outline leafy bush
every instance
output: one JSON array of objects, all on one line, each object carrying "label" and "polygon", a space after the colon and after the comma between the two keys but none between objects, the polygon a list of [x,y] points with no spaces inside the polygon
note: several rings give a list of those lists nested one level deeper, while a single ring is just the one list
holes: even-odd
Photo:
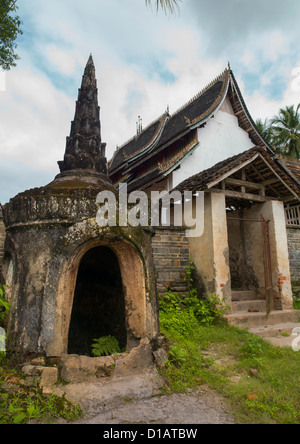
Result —
[{"label": "leafy bush", "polygon": [[294,309],[296,310],[300,310],[300,298],[296,296],[293,298],[294,305]]},{"label": "leafy bush", "polygon": [[185,280],[187,281],[188,287],[189,292],[186,300],[187,305],[193,308],[195,316],[198,320],[200,322],[205,325],[211,325],[215,321],[221,318],[230,311],[230,307],[226,303],[225,299],[221,299],[218,295],[212,294],[204,299],[200,299],[197,290],[194,286],[194,280],[193,275],[195,268],[190,257],[189,264],[186,268],[186,275]]},{"label": "leafy bush", "polygon": [[121,352],[120,346],[118,341],[114,336],[108,335],[109,336],[105,336],[98,339],[94,339],[94,343],[92,345],[92,353],[94,357],[110,356],[110,355]]},{"label": "leafy bush", "polygon": [[164,295],[160,295],[160,311],[168,315],[165,321],[171,326],[186,330],[188,326],[188,320],[192,323],[196,320],[202,324],[206,325],[210,325],[230,311],[230,307],[226,304],[225,300],[220,299],[218,295],[212,294],[204,299],[200,299],[197,290],[194,286],[193,272],[195,268],[190,259],[189,264],[186,268],[186,275],[185,279],[188,285],[188,295],[184,294],[181,296],[173,292],[168,288],[168,292]]},{"label": "leafy bush", "polygon": [[173,345],[175,346],[171,346],[169,350],[169,362],[170,362],[176,365],[182,365],[187,361],[188,357],[188,351],[180,346],[181,345]]}]

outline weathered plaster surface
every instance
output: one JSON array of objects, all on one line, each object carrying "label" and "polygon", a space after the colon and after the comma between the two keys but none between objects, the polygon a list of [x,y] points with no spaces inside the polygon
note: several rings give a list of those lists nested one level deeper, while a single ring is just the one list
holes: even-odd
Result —
[{"label": "weathered plaster surface", "polygon": [[[11,258],[14,270],[11,290],[12,306],[8,337],[9,350],[21,353],[42,353],[51,356],[60,356],[67,351],[68,331],[70,322],[74,292],[80,260],[89,249],[98,246],[108,246],[116,255],[119,262],[125,297],[128,343],[132,339],[147,337],[151,339],[157,336],[159,328],[156,286],[151,244],[151,233],[140,229],[111,227],[103,229],[97,225],[95,218],[97,210],[95,193],[88,189],[84,199],[84,190],[79,190],[83,197],[79,199],[70,192],[70,198],[64,197],[62,189],[57,196],[52,193],[41,198],[43,188],[33,196],[23,195],[12,201],[5,209],[6,224],[8,228],[5,249],[7,257]],[[61,209],[62,200],[67,204]],[[31,213],[32,208],[36,208],[37,212]],[[60,220],[62,211],[65,216]]]},{"label": "weathered plaster surface", "polygon": [[231,297],[228,240],[226,218],[225,196],[220,193],[212,193],[205,196],[205,208],[204,215],[205,219],[204,226],[204,232],[201,237],[193,238],[189,238],[191,255],[193,260],[202,280],[206,294],[215,293],[226,300],[229,304]]},{"label": "weathered plaster surface", "polygon": [[229,106],[231,107],[230,102],[226,108],[225,104],[221,110],[217,111],[214,117],[210,118],[204,128],[198,129],[198,134],[199,146],[181,165],[179,169],[173,172],[173,188],[188,178],[215,165],[217,163],[238,154],[242,151],[252,148],[253,144],[249,137],[248,133],[241,129],[238,123],[238,119],[230,111]]}]

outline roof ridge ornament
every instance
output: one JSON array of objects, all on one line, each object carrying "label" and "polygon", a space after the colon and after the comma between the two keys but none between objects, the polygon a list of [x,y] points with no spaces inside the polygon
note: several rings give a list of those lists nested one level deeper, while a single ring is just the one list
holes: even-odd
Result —
[{"label": "roof ridge ornament", "polygon": [[[143,128],[140,134],[144,133],[147,130],[155,123],[163,119],[163,118],[167,119],[169,115],[167,111],[166,111],[156,119],[151,122],[146,126],[148,127]],[[121,145],[119,147],[118,145],[118,150],[122,149],[123,148],[129,143],[138,137],[135,135],[129,139]]]}]

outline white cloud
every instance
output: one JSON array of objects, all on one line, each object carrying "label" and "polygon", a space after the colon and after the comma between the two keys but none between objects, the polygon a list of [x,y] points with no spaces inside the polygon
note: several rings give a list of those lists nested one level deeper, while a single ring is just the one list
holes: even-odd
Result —
[{"label": "white cloud", "polygon": [[[7,93],[0,92],[0,157],[7,170],[15,172],[26,164],[30,175],[20,174],[19,187],[37,186],[40,175],[34,170],[54,174],[59,171],[56,162],[63,158],[66,137],[69,133],[84,66],[91,51],[96,65],[101,111],[102,139],[108,144],[107,157],[112,157],[116,145],[120,145],[135,134],[137,116],[141,115],[144,127],[163,113],[168,105],[172,114],[222,71],[229,60],[244,94],[246,103],[254,118],[272,117],[283,106],[300,101],[299,94],[292,89],[292,71],[300,57],[297,45],[300,35],[298,20],[300,5],[299,0],[274,0],[271,8],[268,0],[254,0],[250,2],[234,0],[223,1],[185,0],[181,3],[181,15],[173,17],[152,13],[142,0],[85,0],[54,0],[48,2],[37,0],[19,0],[19,13],[24,23],[24,33],[19,45],[20,61],[17,68],[7,74]],[[282,80],[281,90],[275,100],[271,97],[272,87],[278,79]],[[11,196],[17,190],[6,175],[6,186],[11,189]],[[4,199],[0,189],[0,201]]]},{"label": "white cloud", "polygon": [[290,40],[288,36],[279,30],[275,30],[270,33],[265,33],[260,40],[262,51],[262,55],[264,60],[272,62],[276,62],[279,58],[289,53],[291,46]]},{"label": "white cloud", "polygon": [[46,77],[26,69],[19,68],[8,72],[7,77],[7,91],[1,94],[0,124],[1,157],[2,161],[19,161],[32,167],[47,170],[54,170],[57,157],[63,155],[63,146],[69,121],[70,111],[73,106],[72,101],[62,92],[57,90]]},{"label": "white cloud", "polygon": [[248,95],[243,91],[244,98],[250,113],[255,120],[259,118],[263,119],[270,119],[277,115],[280,109],[287,106],[296,105],[300,102],[300,90],[295,92],[294,83],[295,78],[292,76],[292,72],[291,70],[287,78],[288,85],[281,98],[276,100],[266,98],[261,92],[255,91],[253,95]]},{"label": "white cloud", "polygon": [[55,67],[62,73],[68,75],[72,75],[75,71],[76,66],[77,68],[78,63],[83,64],[84,62],[83,58],[79,52],[73,51],[67,51],[59,48],[53,44],[52,44],[46,48],[46,54],[50,62],[52,62]]}]

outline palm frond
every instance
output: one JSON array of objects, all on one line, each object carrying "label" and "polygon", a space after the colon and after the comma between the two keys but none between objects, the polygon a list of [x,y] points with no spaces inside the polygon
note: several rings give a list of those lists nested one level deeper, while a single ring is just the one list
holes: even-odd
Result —
[{"label": "palm frond", "polygon": [[[179,2],[182,0],[155,0],[156,4],[156,6],[157,12],[159,8],[163,9],[166,14],[168,10],[170,13],[174,13],[176,9],[179,9]],[[152,0],[145,0],[147,6],[152,4]]]}]

